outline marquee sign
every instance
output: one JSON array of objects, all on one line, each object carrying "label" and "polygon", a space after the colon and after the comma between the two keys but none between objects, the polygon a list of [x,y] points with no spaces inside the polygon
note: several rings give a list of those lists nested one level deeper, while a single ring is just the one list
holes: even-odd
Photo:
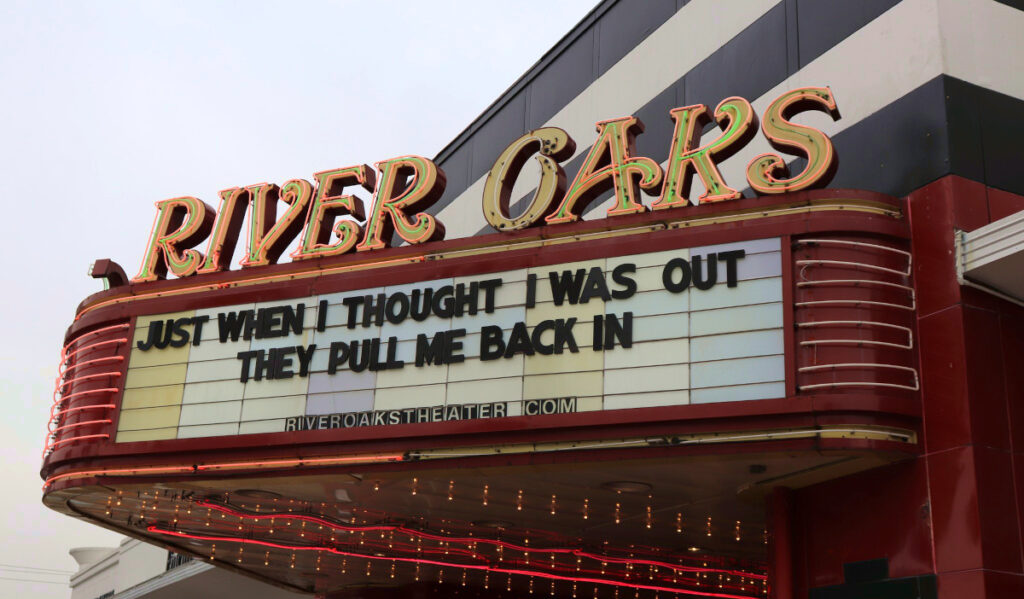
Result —
[{"label": "marquee sign", "polygon": [[[109,285],[80,304],[61,351],[43,456],[44,502],[56,510],[287,588],[320,596],[448,594],[656,599],[670,595],[745,598],[788,594],[794,546],[815,540],[796,533],[823,518],[792,519],[804,498],[838,497],[867,480],[889,481],[920,451],[922,363],[912,229],[906,200],[856,188],[824,190],[838,165],[836,151],[826,133],[802,123],[839,119],[837,100],[827,87],[802,87],[756,104],[740,97],[670,108],[671,88],[655,85],[628,101],[663,107],[672,136],[659,151],[636,148],[645,125],[635,115],[597,114],[584,93],[564,104],[552,124],[511,132],[504,150],[470,130],[441,164],[462,176],[446,193],[446,173],[428,157],[409,155],[321,170],[308,177],[230,187],[211,205],[191,195],[161,201],[135,278],[107,259],[90,270]],[[774,149],[762,154],[747,147],[758,134]],[[602,117],[592,138],[579,126]],[[744,163],[721,166],[747,146]],[[832,560],[812,573],[828,576]]]},{"label": "marquee sign", "polygon": [[137,318],[115,438],[118,442],[462,420],[784,397],[782,270],[780,239],[773,238],[568,263],[327,294],[299,299],[218,307]]},{"label": "marquee sign", "polygon": [[[248,213],[249,224],[246,246],[240,264],[243,268],[275,264],[296,237],[299,245],[289,256],[294,260],[308,260],[387,248],[395,237],[411,245],[444,238],[444,225],[425,211],[441,197],[445,187],[445,174],[431,160],[418,156],[404,156],[378,162],[375,171],[365,164],[317,172],[314,183],[296,178],[279,186],[268,182],[220,191],[220,206],[216,211],[196,197],[180,197],[156,202],[158,211],[136,283],[164,279],[169,273],[182,277],[228,270]],[[578,220],[589,205],[610,190],[614,200],[606,215],[612,217],[741,198],[740,192],[727,184],[716,165],[746,145],[756,132],[758,119],[749,101],[737,96],[720,101],[712,114],[706,105],[683,106],[669,111],[675,126],[666,171],[652,158],[635,155],[635,136],[643,131],[643,123],[633,116],[597,122],[597,139],[588,152],[577,175],[567,187],[562,163],[574,155],[576,143],[565,131],[554,126],[537,129],[512,142],[499,157],[487,176],[481,205],[486,221],[499,232],[536,226],[565,224]],[[837,162],[830,139],[819,130],[791,122],[794,115],[807,110],[820,110],[838,119],[837,105],[830,89],[806,87],[787,92],[770,104],[761,117],[761,131],[774,148],[804,157],[807,163],[800,173],[789,175],[784,158],[773,153],[756,156],[746,168],[746,182],[760,195],[782,194],[827,184]],[[509,215],[509,196],[524,164],[532,155],[542,167],[533,198],[521,216]],[[343,191],[357,186],[374,195],[369,215],[361,199]],[[713,121],[723,129],[718,138],[703,144],[702,129]],[[691,198],[690,187],[695,174],[706,191],[699,197]],[[640,192],[657,198],[649,207],[642,202]],[[193,248],[206,239],[206,255]],[[279,202],[287,207],[278,217]]]}]

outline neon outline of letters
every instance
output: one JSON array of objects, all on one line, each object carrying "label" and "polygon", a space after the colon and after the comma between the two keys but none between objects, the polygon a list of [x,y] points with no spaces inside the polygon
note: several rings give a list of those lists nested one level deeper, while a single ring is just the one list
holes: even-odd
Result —
[{"label": "neon outline of letters", "polygon": [[239,187],[223,190],[219,193],[221,200],[207,246],[206,262],[196,273],[203,274],[228,270],[233,255],[236,248],[238,239],[252,195],[248,189]]},{"label": "neon outline of letters", "polygon": [[[567,176],[559,163],[574,155],[576,144],[565,131],[556,127],[546,127],[529,132],[511,143],[501,154],[488,174],[484,188],[482,208],[485,219],[495,229],[501,231],[512,231],[543,224],[542,219],[553,212],[555,199],[564,196]],[[509,216],[510,199],[515,183],[530,155],[535,154],[541,170],[540,181],[529,205],[520,216],[513,218]]]},{"label": "neon outline of letters", "polygon": [[[675,123],[667,173],[662,194],[651,207],[653,211],[690,205],[737,199],[743,197],[741,193],[727,185],[715,163],[727,159],[741,149],[756,133],[756,116],[752,107],[746,99],[734,96],[721,101],[715,109],[714,118],[723,131],[716,139],[706,145],[699,145],[704,126],[712,121],[705,105],[700,104],[675,108],[669,112]],[[705,189],[704,194],[690,202],[689,197],[692,178],[695,171]]]},{"label": "neon outline of letters", "polygon": [[411,245],[444,238],[444,226],[431,215],[421,212],[417,213],[415,223],[410,223],[407,219],[404,210],[414,206],[421,210],[427,209],[441,197],[446,183],[445,174],[430,160],[421,156],[409,155],[387,160],[376,163],[378,184],[373,200],[373,209],[367,221],[363,241],[355,247],[358,252],[389,248],[394,232]]},{"label": "neon outline of letters", "polygon": [[631,116],[596,122],[598,137],[557,209],[544,220],[548,224],[559,224],[577,221],[589,204],[610,187],[614,190],[616,204],[606,212],[609,217],[647,211],[646,206],[638,202],[639,190],[643,189],[647,194],[654,195],[649,190],[659,188],[663,174],[660,165],[650,158],[632,155],[635,150],[635,136],[643,131],[643,123],[636,117]]},{"label": "neon outline of letters", "polygon": [[[214,221],[214,216],[211,208],[199,199],[191,196],[185,196],[155,202],[158,212],[151,230],[150,239],[138,274],[132,279],[132,283],[152,281],[165,278],[168,270],[180,278],[194,275],[204,260],[203,254],[196,250],[190,248],[201,242],[209,233]],[[179,250],[183,250],[182,255],[178,254]]]},{"label": "neon outline of letters", "polygon": [[[275,184],[263,183],[247,187],[252,195],[250,214],[249,238],[246,254],[240,264],[244,267],[260,266],[275,263],[304,225],[304,220],[299,218],[306,209],[312,194],[312,184],[302,179],[292,179],[279,188]],[[275,221],[278,200],[290,205],[283,215]]]},{"label": "neon outline of letters", "polygon": [[837,166],[836,155],[830,138],[822,131],[813,127],[793,123],[788,119],[800,112],[811,109],[824,111],[836,121],[840,116],[834,96],[829,88],[807,87],[789,91],[773,101],[765,111],[762,121],[762,131],[772,146],[777,150],[795,149],[807,155],[807,167],[799,175],[786,179],[777,179],[772,173],[777,170],[785,176],[788,172],[784,159],[776,154],[767,153],[758,155],[747,166],[747,179],[752,189],[761,194],[779,194],[802,190],[820,184],[826,184]]},{"label": "neon outline of letters", "polygon": [[[348,214],[359,220],[366,220],[365,210],[362,200],[352,195],[337,195],[349,184],[358,184],[372,194],[375,188],[375,175],[370,166],[364,164],[314,173],[318,184],[309,209],[301,244],[291,255],[293,260],[342,255],[353,249],[363,233],[362,228],[358,222],[350,220],[333,221],[338,215]],[[329,244],[332,233],[339,239],[334,244]]]}]

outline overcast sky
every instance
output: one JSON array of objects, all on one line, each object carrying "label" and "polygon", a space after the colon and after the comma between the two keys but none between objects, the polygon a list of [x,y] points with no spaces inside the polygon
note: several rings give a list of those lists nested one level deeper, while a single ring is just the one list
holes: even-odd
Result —
[{"label": "overcast sky", "polygon": [[9,409],[0,421],[6,470],[0,495],[0,597],[68,598],[67,586],[5,580],[11,578],[54,579],[12,570],[11,566],[74,570],[69,547],[116,544],[120,536],[50,511],[41,505],[40,456],[62,338],[79,301],[102,286],[85,275],[92,260],[109,257],[136,273],[158,200],[193,194],[216,206],[218,190],[265,181],[280,182],[334,167],[373,162],[403,154],[435,155],[595,5],[595,0],[275,2],[55,2],[3,0],[0,4],[0,169],[4,189],[0,236],[4,269],[0,397]]}]

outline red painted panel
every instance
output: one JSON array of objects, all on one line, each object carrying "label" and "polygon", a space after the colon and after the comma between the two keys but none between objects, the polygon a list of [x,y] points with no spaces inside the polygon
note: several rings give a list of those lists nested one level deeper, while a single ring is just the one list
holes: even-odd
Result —
[{"label": "red painted panel", "polygon": [[974,453],[970,447],[960,447],[927,456],[935,550],[937,572],[946,572],[979,568],[983,568],[981,529],[978,517],[978,500],[974,459]]},{"label": "red painted panel", "polygon": [[985,572],[981,570],[974,570],[970,571],[938,574],[937,581],[938,599],[985,599]]},{"label": "red painted panel", "polygon": [[1002,370],[1004,351],[1001,342],[1001,324],[998,314],[965,305],[963,309],[964,343],[968,395],[965,399],[970,407],[971,434],[972,444],[990,446],[1009,451],[1010,445],[1005,382]]},{"label": "red painted panel", "polygon": [[959,287],[956,282],[954,264],[951,258],[953,231],[952,199],[943,179],[908,195],[908,212],[912,234],[915,286],[917,292],[918,312],[921,318],[959,302]]},{"label": "red painted panel", "polygon": [[989,214],[992,221],[998,220],[1024,210],[1024,197],[1016,194],[992,188],[988,188],[988,192]]},{"label": "red painted panel", "polygon": [[984,586],[985,584],[984,597],[987,599],[1017,599],[1024,596],[1024,576],[1016,574],[986,570],[984,573]]},{"label": "red painted panel", "polygon": [[967,393],[966,370],[962,324],[962,308],[956,306],[920,319],[918,327],[921,344],[922,406],[924,414],[925,451],[934,452],[964,445],[970,442],[971,435],[969,406],[966,401]]},{"label": "red painted panel", "polygon": [[896,578],[932,572],[931,549],[927,510],[927,486],[923,461],[917,459],[814,485],[795,492],[795,527],[800,554],[796,555],[798,588],[806,589],[843,583],[843,564],[884,557],[889,559],[890,577]]},{"label": "red painted panel", "polygon": [[794,569],[793,534],[795,530],[793,523],[793,494],[787,487],[775,487],[771,495],[767,498],[769,541],[769,579],[771,583],[769,594],[769,599],[789,599],[794,596]]},{"label": "red painted panel", "polygon": [[1015,495],[1015,510],[1018,526],[1018,534],[1022,540],[1020,552],[1019,552],[1022,563],[1024,563],[1024,457],[1018,454],[1011,454],[1011,461],[1013,468],[1013,475]]},{"label": "red painted panel", "polygon": [[955,176],[950,176],[941,180],[952,196],[953,223],[956,228],[966,231],[971,231],[985,225],[990,222],[987,188],[981,183]]},{"label": "red painted panel", "polygon": [[1024,452],[1024,370],[1021,366],[1024,358],[1024,311],[1018,310],[1016,314],[1003,314],[1000,322],[1001,340],[1003,348],[1002,360],[1008,408],[1008,420],[1010,428],[1011,446],[1014,452]]},{"label": "red painted panel", "polygon": [[1011,455],[1007,452],[975,445],[973,449],[977,479],[979,516],[985,568],[1007,572],[1024,573],[1021,558],[1021,541],[1017,516],[1018,506]]},{"label": "red painted panel", "polygon": [[921,316],[926,316],[960,301],[960,287],[956,280],[955,263],[953,259],[953,237],[955,228],[970,230],[988,223],[987,196],[983,186],[958,177],[948,176],[910,194],[908,198],[908,212],[912,236],[912,245],[915,263],[914,272],[918,297],[918,311]]},{"label": "red painted panel", "polygon": [[794,312],[792,308],[795,286],[795,279],[792,247],[793,239],[790,235],[781,238],[783,306],[784,361],[785,383],[786,397],[796,396],[797,369]]}]

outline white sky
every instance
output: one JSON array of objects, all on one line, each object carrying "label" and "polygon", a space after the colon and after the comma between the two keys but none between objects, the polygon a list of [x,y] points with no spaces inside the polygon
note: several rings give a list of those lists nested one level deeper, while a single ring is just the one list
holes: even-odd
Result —
[{"label": "white sky", "polygon": [[102,286],[85,275],[91,260],[110,257],[135,274],[155,212],[153,201],[192,194],[215,206],[219,189],[265,181],[282,182],[321,170],[414,153],[432,157],[591,9],[597,0],[266,2],[55,2],[4,0],[0,5],[0,175],[4,188],[0,238],[5,279],[0,327],[7,340],[0,347],[0,399],[11,409],[0,422],[5,471],[0,503],[0,597],[68,598],[66,585],[17,583],[3,578],[42,578],[4,569],[12,565],[75,570],[69,547],[116,544],[120,536],[45,509],[40,502],[40,455],[62,337],[79,301]]}]

